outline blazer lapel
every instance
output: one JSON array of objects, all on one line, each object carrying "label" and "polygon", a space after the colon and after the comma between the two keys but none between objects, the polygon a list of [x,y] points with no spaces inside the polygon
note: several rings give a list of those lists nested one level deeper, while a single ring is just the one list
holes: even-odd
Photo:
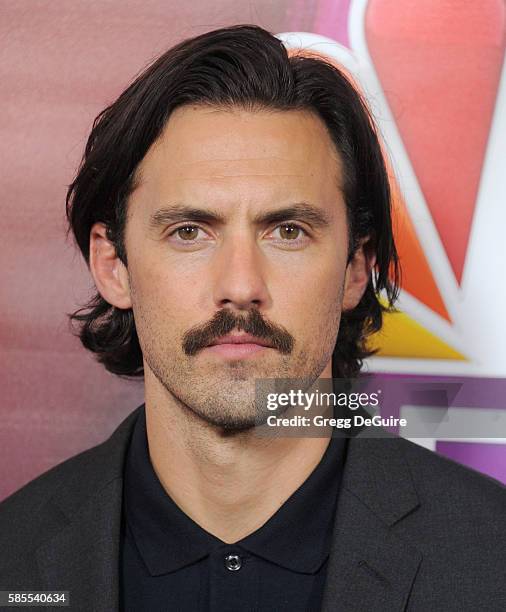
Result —
[{"label": "blazer lapel", "polygon": [[110,611],[119,610],[119,568],[124,458],[136,418],[141,410],[137,409],[122,422],[111,438],[98,447],[89,451],[88,461],[79,469],[79,476],[60,488],[49,502],[53,507],[52,515],[59,514],[63,526],[47,541],[37,549],[36,558],[45,590],[69,591],[70,603],[73,609],[89,612],[105,610]]},{"label": "blazer lapel", "polygon": [[85,611],[117,610],[119,603],[119,555],[121,515],[122,479],[116,479],[107,485],[75,514],[72,521],[54,537],[37,550],[37,559],[41,575],[45,583],[45,590],[62,590],[69,591],[70,603],[73,609]]},{"label": "blazer lapel", "polygon": [[415,576],[422,559],[421,553],[396,534],[391,528],[419,506],[419,500],[398,442],[395,438],[379,439],[357,437],[350,440],[342,486],[338,502],[327,575],[322,611],[370,612],[399,612],[405,609]]}]

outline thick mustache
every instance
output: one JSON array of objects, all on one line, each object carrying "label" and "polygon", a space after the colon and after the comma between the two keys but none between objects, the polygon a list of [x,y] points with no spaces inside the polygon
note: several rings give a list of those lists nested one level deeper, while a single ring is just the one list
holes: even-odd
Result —
[{"label": "thick mustache", "polygon": [[294,339],[288,331],[281,326],[276,326],[264,319],[256,307],[252,307],[248,312],[247,317],[238,316],[227,309],[218,310],[211,320],[203,326],[197,326],[189,330],[184,334],[182,344],[185,354],[192,356],[205,347],[236,329],[263,339],[267,339],[273,347],[283,354],[288,354],[292,352],[294,344]]}]

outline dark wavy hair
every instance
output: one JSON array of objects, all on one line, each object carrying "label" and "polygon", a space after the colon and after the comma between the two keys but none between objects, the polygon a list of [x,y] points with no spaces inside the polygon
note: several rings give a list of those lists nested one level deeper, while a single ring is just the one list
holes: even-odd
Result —
[{"label": "dark wavy hair", "polygon": [[[103,223],[120,259],[128,266],[124,238],[128,198],[135,185],[136,169],[176,108],[186,104],[209,105],[224,108],[240,107],[245,109],[308,110],[323,120],[340,155],[343,167],[343,190],[347,211],[349,234],[349,261],[353,255],[361,238],[371,236],[366,247],[376,254],[376,262],[363,297],[357,307],[343,314],[332,360],[333,377],[354,377],[360,372],[363,359],[374,353],[366,345],[367,336],[381,328],[383,312],[392,308],[399,289],[400,269],[392,232],[390,184],[374,121],[361,96],[346,75],[331,63],[303,52],[290,55],[279,39],[261,27],[246,24],[219,29],[184,41],[168,50],[144,70],[113,103],[102,111],[95,119],[77,175],[69,186],[66,199],[66,210],[69,226],[88,265],[91,226],[98,221]],[[143,360],[132,311],[115,308],[96,293],[84,307],[69,315],[71,322],[78,324],[74,332],[107,370],[120,376],[135,377],[143,375]],[[385,295],[385,304],[379,301],[380,292]]]}]

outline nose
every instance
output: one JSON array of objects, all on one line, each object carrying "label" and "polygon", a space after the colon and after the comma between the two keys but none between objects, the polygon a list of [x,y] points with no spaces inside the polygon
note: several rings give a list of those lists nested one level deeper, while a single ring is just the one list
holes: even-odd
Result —
[{"label": "nose", "polygon": [[214,301],[217,308],[227,307],[239,310],[247,310],[254,306],[261,308],[268,306],[270,299],[265,280],[265,264],[261,252],[254,238],[243,233],[236,233],[223,241],[214,263]]}]

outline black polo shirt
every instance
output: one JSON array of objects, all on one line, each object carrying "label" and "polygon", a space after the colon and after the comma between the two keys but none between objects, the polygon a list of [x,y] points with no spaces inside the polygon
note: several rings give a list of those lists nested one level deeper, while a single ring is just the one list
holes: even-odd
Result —
[{"label": "black polo shirt", "polygon": [[228,544],[204,530],[181,510],[164,490],[151,464],[148,449],[144,406],[135,425],[125,465],[123,524],[121,539],[120,595],[121,611],[186,611],[190,612],[261,611],[319,611],[321,606],[335,508],[346,451],[346,439],[333,437],[319,464],[305,481],[261,528],[234,544]]}]

